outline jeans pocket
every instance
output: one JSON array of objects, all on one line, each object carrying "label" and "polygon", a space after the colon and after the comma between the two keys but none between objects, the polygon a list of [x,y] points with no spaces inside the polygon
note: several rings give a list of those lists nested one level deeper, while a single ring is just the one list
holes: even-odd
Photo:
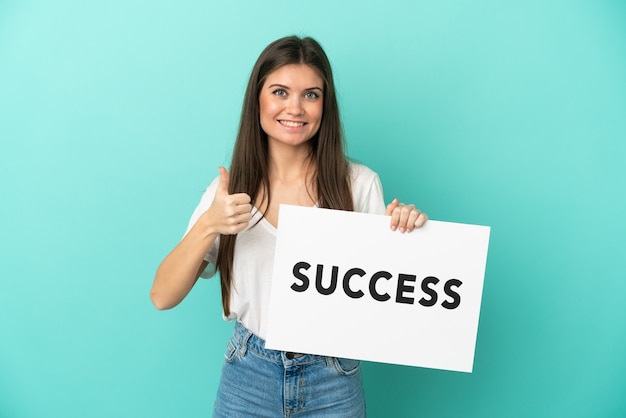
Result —
[{"label": "jeans pocket", "polygon": [[344,358],[333,358],[333,364],[338,373],[345,376],[351,376],[356,374],[360,372],[361,365],[359,360],[356,360]]},{"label": "jeans pocket", "polygon": [[228,343],[227,348],[225,354],[225,360],[231,364],[234,360],[237,352],[237,348],[235,344],[232,340],[232,339],[228,341]]}]

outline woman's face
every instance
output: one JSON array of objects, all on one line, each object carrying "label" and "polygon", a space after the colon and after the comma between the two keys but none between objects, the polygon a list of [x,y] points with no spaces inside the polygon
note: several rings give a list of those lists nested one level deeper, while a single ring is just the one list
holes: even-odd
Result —
[{"label": "woman's face", "polygon": [[260,115],[260,123],[270,142],[275,141],[279,143],[296,146],[304,145],[318,132],[321,122],[323,110],[323,81],[314,69],[307,65],[288,64],[279,68],[268,75],[259,95]]}]

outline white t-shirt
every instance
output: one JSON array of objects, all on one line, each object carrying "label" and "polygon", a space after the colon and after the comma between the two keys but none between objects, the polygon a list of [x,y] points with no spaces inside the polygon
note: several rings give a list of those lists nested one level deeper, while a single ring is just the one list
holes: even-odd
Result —
[{"label": "white t-shirt", "polygon": [[[253,208],[253,216],[247,228],[239,233],[235,245],[231,298],[230,303],[230,314],[226,319],[239,321],[249,330],[259,337],[265,340],[272,277],[276,235],[277,229],[262,217],[259,211]],[[351,162],[351,187],[355,211],[376,214],[385,214],[385,208],[381,183],[377,174],[368,167]],[[219,180],[218,176],[206,189],[188,224],[187,233],[198,219],[210,206],[214,198]],[[209,264],[200,277],[209,278],[215,274],[215,266],[219,244],[218,237],[205,257]]]}]

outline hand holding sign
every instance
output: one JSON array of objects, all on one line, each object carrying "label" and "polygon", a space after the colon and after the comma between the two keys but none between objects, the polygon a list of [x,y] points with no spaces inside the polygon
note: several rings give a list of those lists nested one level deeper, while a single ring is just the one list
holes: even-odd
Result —
[{"label": "hand holding sign", "polygon": [[406,232],[410,232],[415,228],[419,228],[425,223],[428,218],[426,214],[415,208],[414,204],[407,205],[400,203],[396,197],[386,208],[386,215],[391,217],[391,228],[393,231],[398,230],[402,233]]},{"label": "hand holding sign", "polygon": [[212,225],[214,232],[227,235],[233,235],[243,231],[252,217],[251,212],[252,208],[250,196],[245,193],[229,194],[229,174],[224,167],[219,167],[220,173],[220,178],[215,197],[213,202],[203,217],[209,220],[207,224]]}]

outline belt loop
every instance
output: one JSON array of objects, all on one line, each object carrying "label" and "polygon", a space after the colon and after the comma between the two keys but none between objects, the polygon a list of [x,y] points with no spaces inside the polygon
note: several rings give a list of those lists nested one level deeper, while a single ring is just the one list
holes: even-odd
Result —
[{"label": "belt loop", "polygon": [[333,367],[334,363],[333,365],[333,358],[329,356],[326,356],[326,362],[328,367]]},{"label": "belt loop", "polygon": [[243,337],[241,341],[240,349],[239,350],[240,356],[244,356],[247,350],[247,345],[250,338],[253,335],[251,331],[246,330],[246,334]]}]

